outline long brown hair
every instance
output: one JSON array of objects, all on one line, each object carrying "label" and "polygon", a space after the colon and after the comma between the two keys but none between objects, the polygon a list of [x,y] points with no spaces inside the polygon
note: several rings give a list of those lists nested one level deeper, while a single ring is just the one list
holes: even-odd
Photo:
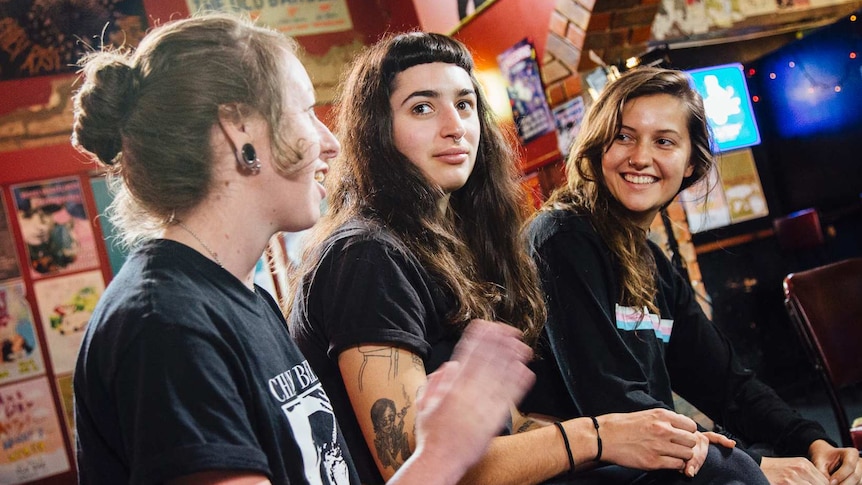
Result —
[{"label": "long brown hair", "polygon": [[[299,278],[312,274],[319,262],[321,246],[348,221],[358,219],[382,226],[393,232],[454,298],[455,305],[448,317],[451,323],[461,325],[473,318],[500,320],[522,329],[528,342],[533,342],[544,322],[545,311],[535,268],[525,249],[519,231],[526,214],[525,194],[518,185],[515,157],[511,142],[498,127],[474,74],[472,57],[464,45],[446,36],[432,33],[413,32],[388,36],[366,50],[354,61],[342,88],[337,110],[337,134],[342,144],[342,151],[328,178],[330,192],[328,213],[313,230]],[[390,100],[395,75],[411,67],[434,62],[453,64],[463,68],[470,76],[477,94],[477,107],[480,120],[480,141],[475,166],[465,186],[450,195],[448,212],[442,215],[438,205],[442,190],[428,182],[420,170],[395,148]]]},{"label": "long brown hair", "polygon": [[567,183],[553,194],[545,204],[544,209],[562,208],[587,215],[598,233],[608,246],[618,263],[621,276],[621,304],[640,309],[646,307],[657,313],[654,302],[657,291],[654,259],[643,230],[627,216],[623,207],[612,195],[602,176],[602,158],[621,129],[622,113],[626,103],[636,98],[658,94],[668,94],[680,100],[685,108],[692,150],[690,162],[694,168],[692,175],[683,179],[679,192],[704,177],[714,164],[702,98],[692,87],[687,76],[680,71],[650,67],[641,67],[625,73],[618,79],[609,84],[589,110],[567,161]]}]

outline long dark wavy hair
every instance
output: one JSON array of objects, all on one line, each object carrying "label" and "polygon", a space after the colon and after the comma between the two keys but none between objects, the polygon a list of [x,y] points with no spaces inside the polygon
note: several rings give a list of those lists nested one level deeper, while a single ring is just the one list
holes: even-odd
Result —
[{"label": "long dark wavy hair", "polygon": [[[471,55],[463,44],[446,36],[432,33],[411,32],[385,37],[358,56],[343,83],[337,109],[337,135],[342,144],[342,151],[327,179],[330,196],[328,212],[314,229],[303,262],[293,286],[295,291],[302,285],[296,282],[311,276],[318,265],[324,243],[349,221],[358,220],[389,229],[453,297],[455,304],[448,317],[450,323],[461,326],[474,317],[503,321],[524,331],[526,341],[533,342],[544,322],[545,310],[536,271],[519,233],[528,208],[524,191],[520,188],[511,137],[500,130],[473,72],[474,66]],[[480,140],[475,166],[464,187],[450,194],[448,211],[442,214],[437,201],[444,195],[440,188],[431,184],[417,167],[395,147],[390,99],[397,74],[413,66],[436,62],[458,65],[469,74],[477,95],[477,108],[480,121]]]},{"label": "long dark wavy hair", "polygon": [[659,94],[668,94],[680,100],[686,111],[687,124],[692,150],[690,162],[694,168],[692,175],[683,179],[679,192],[706,176],[715,162],[710,147],[710,137],[702,99],[690,84],[687,76],[680,71],[650,67],[642,67],[624,73],[620,78],[609,84],[590,108],[567,161],[567,183],[553,194],[542,209],[564,209],[587,215],[598,233],[608,246],[618,263],[621,277],[620,303],[636,308],[647,308],[657,313],[654,302],[657,291],[654,259],[648,247],[644,231],[629,217],[624,207],[613,197],[602,175],[602,159],[620,131],[624,106],[630,101],[640,97]]}]

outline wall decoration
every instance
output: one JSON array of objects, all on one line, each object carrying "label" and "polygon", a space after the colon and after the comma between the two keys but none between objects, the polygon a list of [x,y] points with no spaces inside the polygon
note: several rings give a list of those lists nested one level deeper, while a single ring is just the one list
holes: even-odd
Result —
[{"label": "wall decoration", "polygon": [[73,371],[78,350],[88,321],[105,287],[101,270],[85,272],[37,281],[33,285],[43,330],[48,347],[54,374],[60,374]]},{"label": "wall decoration", "polygon": [[686,189],[679,196],[686,213],[686,217],[692,234],[753,219],[768,216],[769,211],[752,152],[749,148],[722,153],[718,158],[718,168],[711,171],[706,178]]},{"label": "wall decoration", "polygon": [[0,484],[16,485],[25,483],[71,470],[58,417],[47,378],[43,377],[0,387]]},{"label": "wall decoration", "polygon": [[585,112],[585,108],[584,101],[582,96],[577,96],[562,104],[554,108],[553,112],[556,126],[558,142],[558,147],[564,159],[567,157],[570,151],[572,145],[579,131]]},{"label": "wall decoration", "polygon": [[68,177],[46,181],[12,186],[12,192],[15,200],[18,223],[27,249],[30,266],[30,274],[33,279],[96,267],[100,265],[92,226],[85,208],[81,184],[77,177]]},{"label": "wall decoration", "polygon": [[433,1],[415,1],[414,5],[422,30],[432,32],[451,35],[497,0],[435,0]]},{"label": "wall decoration", "polygon": [[23,282],[19,279],[0,283],[0,384],[45,373],[43,360],[31,309],[25,297],[25,290]]},{"label": "wall decoration", "polygon": [[0,281],[20,277],[21,274],[16,251],[14,238],[9,223],[9,218],[1,192],[0,195]]},{"label": "wall decoration", "polygon": [[56,377],[56,384],[67,428],[70,437],[74,437],[74,411],[73,378],[73,374],[71,373]]},{"label": "wall decoration", "polygon": [[112,0],[90,1],[62,0],[17,0],[13,1],[0,1],[0,80],[4,80],[76,71],[76,61],[93,48],[98,48],[102,43],[117,46],[137,46],[147,30],[147,24],[141,0]]},{"label": "wall decoration", "polygon": [[769,212],[761,184],[760,179],[751,150],[739,150],[723,154],[720,159],[722,188],[727,202],[731,222],[735,223],[767,216]]},{"label": "wall decoration", "polygon": [[525,39],[498,56],[497,60],[504,77],[507,81],[507,90],[509,95],[511,106],[519,137],[523,143],[527,143],[537,137],[553,131],[555,127],[554,119],[547,103],[537,61],[535,48],[529,40]]},{"label": "wall decoration", "polygon": [[121,244],[119,239],[120,235],[119,231],[107,216],[105,212],[113,200],[113,195],[110,191],[105,176],[95,176],[90,179],[90,183],[98,214],[99,222],[103,235],[111,268],[113,275],[117,274],[124,263],[128,254],[128,250]]},{"label": "wall decoration", "polygon": [[228,2],[220,0],[185,0],[190,12],[198,12],[202,10],[219,10],[247,14],[264,24],[292,36],[312,35],[330,32],[348,31],[353,28],[351,17],[345,0],[328,0],[277,2],[261,0],[232,1]]}]

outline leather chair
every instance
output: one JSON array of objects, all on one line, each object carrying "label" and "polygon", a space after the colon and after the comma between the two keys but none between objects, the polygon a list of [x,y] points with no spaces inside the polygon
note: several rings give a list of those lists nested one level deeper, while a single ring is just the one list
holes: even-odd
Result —
[{"label": "leather chair", "polygon": [[862,382],[862,258],[853,258],[807,270],[789,274],[783,281],[786,306],[792,321],[818,373],[825,385],[837,422],[843,446],[854,447],[850,423],[839,393],[841,389]]}]

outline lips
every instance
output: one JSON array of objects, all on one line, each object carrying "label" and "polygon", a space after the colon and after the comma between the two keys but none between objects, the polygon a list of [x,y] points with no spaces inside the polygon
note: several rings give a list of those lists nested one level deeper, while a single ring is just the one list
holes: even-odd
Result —
[{"label": "lips", "polygon": [[649,175],[641,174],[631,174],[625,173],[621,174],[623,179],[628,182],[633,184],[640,185],[646,185],[654,183],[659,180],[657,177]]},{"label": "lips", "polygon": [[434,158],[446,163],[455,165],[463,163],[467,161],[469,156],[469,150],[461,147],[453,147],[434,154]]}]

